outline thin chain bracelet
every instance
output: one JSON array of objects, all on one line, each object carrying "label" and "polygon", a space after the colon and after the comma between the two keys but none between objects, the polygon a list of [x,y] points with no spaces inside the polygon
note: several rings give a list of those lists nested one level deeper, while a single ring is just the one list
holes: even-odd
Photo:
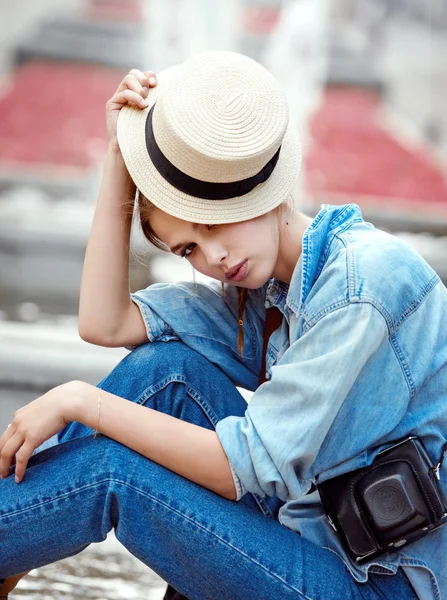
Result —
[{"label": "thin chain bracelet", "polygon": [[97,439],[96,438],[97,433],[99,433],[99,427],[100,413],[101,399],[101,395],[99,392],[98,401],[98,413],[97,424],[96,429],[93,436],[93,439]]}]

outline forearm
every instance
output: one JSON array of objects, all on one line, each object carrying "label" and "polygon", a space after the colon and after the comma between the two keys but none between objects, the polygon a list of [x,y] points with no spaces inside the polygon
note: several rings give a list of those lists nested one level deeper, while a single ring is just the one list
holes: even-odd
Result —
[{"label": "forearm", "polygon": [[98,413],[98,396],[101,395],[100,417],[98,431],[186,478],[228,499],[236,499],[236,492],[228,460],[217,435],[214,431],[189,423],[149,408],[139,405],[91,385],[79,382],[79,399],[70,416],[70,420],[77,421],[93,429],[97,429]]},{"label": "forearm", "polygon": [[128,173],[120,152],[109,146],[105,159],[101,184],[98,198],[85,256],[80,293],[79,314],[79,331],[83,338],[94,337],[98,334],[106,338],[113,336],[114,328],[118,328],[131,303],[129,280],[129,259],[130,237],[132,219],[123,205],[132,205],[135,194],[135,186]]}]

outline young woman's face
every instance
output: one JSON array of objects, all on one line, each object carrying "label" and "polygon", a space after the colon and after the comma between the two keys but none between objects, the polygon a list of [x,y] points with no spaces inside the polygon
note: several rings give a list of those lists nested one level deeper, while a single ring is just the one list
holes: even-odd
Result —
[{"label": "young woman's face", "polygon": [[219,225],[197,224],[182,220],[156,209],[151,216],[151,226],[158,238],[168,246],[174,254],[185,257],[197,271],[216,280],[251,289],[259,288],[271,278],[277,261],[279,248],[278,244],[277,223],[274,213],[270,212],[259,217],[243,222]]}]

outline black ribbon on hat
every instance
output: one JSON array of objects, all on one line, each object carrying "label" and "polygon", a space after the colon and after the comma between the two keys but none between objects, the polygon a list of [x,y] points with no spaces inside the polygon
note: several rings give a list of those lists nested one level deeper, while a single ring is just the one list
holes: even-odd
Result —
[{"label": "black ribbon on hat", "polygon": [[206,182],[192,177],[184,173],[172,164],[162,152],[157,143],[153,132],[152,119],[155,103],[150,110],[147,117],[145,131],[146,145],[148,153],[155,167],[162,177],[178,190],[195,197],[213,200],[223,200],[241,196],[246,194],[253,190],[256,186],[266,181],[270,176],[274,169],[279,158],[281,147],[260,171],[255,175],[246,179],[227,183],[220,183]]}]

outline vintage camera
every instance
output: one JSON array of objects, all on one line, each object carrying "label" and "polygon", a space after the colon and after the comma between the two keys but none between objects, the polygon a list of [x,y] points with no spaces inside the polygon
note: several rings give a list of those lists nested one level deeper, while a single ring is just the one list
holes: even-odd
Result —
[{"label": "vintage camera", "polygon": [[416,436],[411,436],[396,443],[378,454],[370,466],[319,483],[317,477],[317,487],[328,519],[339,535],[348,553],[358,564],[362,564],[384,553],[397,550],[403,546],[419,539],[436,529],[447,523],[447,505],[437,477],[437,468],[433,465],[421,440]]}]

